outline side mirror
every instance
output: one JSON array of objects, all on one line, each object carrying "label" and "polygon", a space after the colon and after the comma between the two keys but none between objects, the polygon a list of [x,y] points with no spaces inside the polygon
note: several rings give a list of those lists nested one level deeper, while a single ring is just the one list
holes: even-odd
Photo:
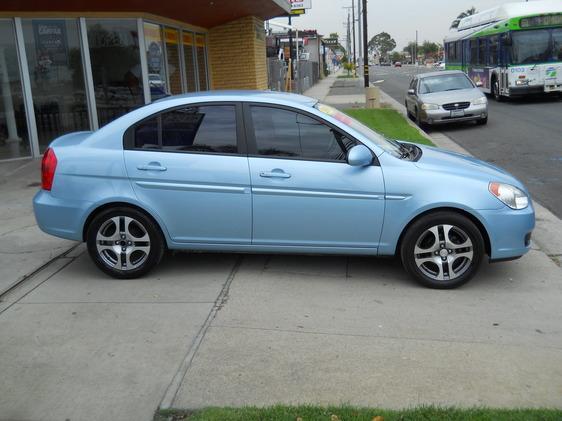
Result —
[{"label": "side mirror", "polygon": [[362,167],[367,166],[371,164],[373,160],[373,156],[371,150],[366,147],[367,146],[361,145],[356,145],[349,150],[347,158],[348,165]]},{"label": "side mirror", "polygon": [[415,90],[413,89],[408,89],[407,94],[410,95],[415,95]]},{"label": "side mirror", "polygon": [[474,84],[476,84],[476,87],[480,88],[483,87],[483,83],[480,81],[478,81]]}]

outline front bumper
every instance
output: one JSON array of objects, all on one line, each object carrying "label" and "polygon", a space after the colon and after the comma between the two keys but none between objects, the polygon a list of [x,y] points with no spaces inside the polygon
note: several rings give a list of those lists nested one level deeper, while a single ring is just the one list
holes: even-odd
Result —
[{"label": "front bumper", "polygon": [[548,85],[533,85],[529,86],[509,87],[509,96],[514,97],[528,95],[535,95],[562,92],[562,84],[553,83]]},{"label": "front bumper", "polygon": [[84,201],[66,199],[62,200],[55,197],[49,192],[41,189],[35,196],[33,200],[33,205],[35,217],[38,225],[41,230],[51,235],[71,240],[82,241],[83,235],[82,231],[85,218],[92,203]]},{"label": "front bumper", "polygon": [[480,215],[489,235],[490,241],[490,260],[494,261],[499,260],[507,260],[520,257],[528,252],[531,247],[531,234],[535,226],[535,213],[531,202],[527,208],[520,210],[513,210],[506,206],[498,210],[489,210],[479,211]]},{"label": "front bumper", "polygon": [[471,105],[468,108],[464,109],[464,116],[457,116],[453,117],[451,111],[446,110],[441,107],[437,110],[422,110],[420,117],[423,122],[429,124],[444,124],[454,122],[471,121],[484,119],[488,117],[488,108],[487,104],[479,105]]}]

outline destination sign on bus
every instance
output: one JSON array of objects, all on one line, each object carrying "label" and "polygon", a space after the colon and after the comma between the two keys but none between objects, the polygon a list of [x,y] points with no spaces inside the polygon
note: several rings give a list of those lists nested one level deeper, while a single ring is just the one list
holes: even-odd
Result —
[{"label": "destination sign on bus", "polygon": [[546,15],[530,17],[522,18],[520,21],[520,27],[523,28],[537,27],[550,26],[562,25],[562,14],[552,14],[550,15]]}]

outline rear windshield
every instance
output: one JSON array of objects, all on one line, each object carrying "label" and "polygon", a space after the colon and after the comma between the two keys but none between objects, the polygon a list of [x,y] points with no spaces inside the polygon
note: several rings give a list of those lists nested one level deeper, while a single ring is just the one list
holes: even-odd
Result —
[{"label": "rear windshield", "polygon": [[420,79],[420,83],[419,94],[425,94],[439,92],[449,91],[475,88],[470,79],[463,74],[450,74],[448,75],[441,75],[428,77]]}]

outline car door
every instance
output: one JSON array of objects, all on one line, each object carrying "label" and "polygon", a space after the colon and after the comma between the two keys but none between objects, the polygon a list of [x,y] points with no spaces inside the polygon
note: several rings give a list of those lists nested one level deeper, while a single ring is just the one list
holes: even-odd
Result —
[{"label": "car door", "polygon": [[414,89],[414,94],[411,94],[407,93],[406,96],[406,107],[408,111],[412,114],[415,113],[415,105],[417,89],[417,83],[418,79],[414,77],[414,78],[410,83],[408,90]]},{"label": "car door", "polygon": [[251,198],[249,170],[241,122],[241,105],[232,103],[208,103],[173,108],[150,117],[133,126],[126,132],[124,154],[127,171],[138,199],[162,219],[173,241],[179,243],[220,243],[249,244],[251,240]]},{"label": "car door", "polygon": [[384,215],[384,186],[382,173],[374,158],[374,164],[366,167],[355,167],[347,164],[346,157],[347,151],[358,142],[334,126],[310,114],[290,108],[269,106],[257,104],[246,104],[244,110],[247,134],[253,201],[253,229],[252,244],[300,247],[345,248],[364,248],[376,253]]}]

